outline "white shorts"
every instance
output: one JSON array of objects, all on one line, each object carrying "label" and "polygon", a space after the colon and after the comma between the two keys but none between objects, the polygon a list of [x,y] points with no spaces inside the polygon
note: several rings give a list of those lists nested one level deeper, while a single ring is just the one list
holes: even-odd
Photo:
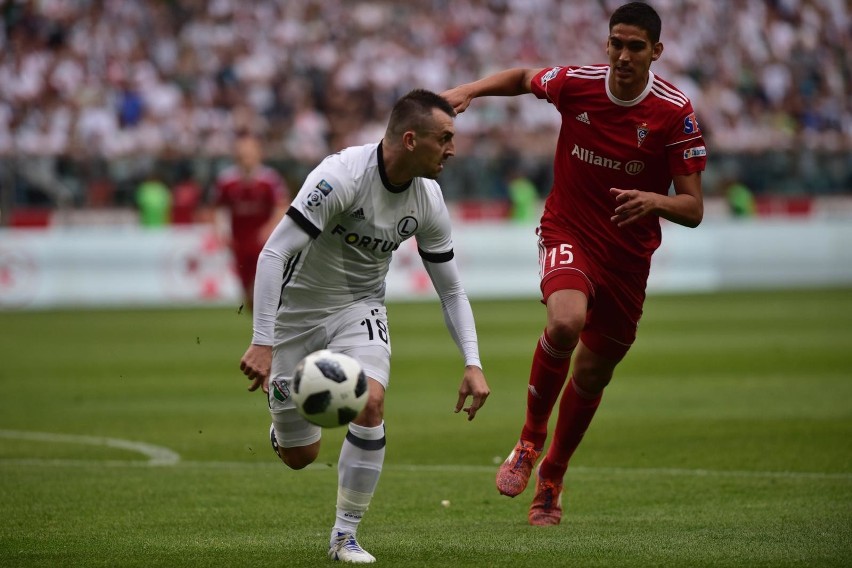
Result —
[{"label": "white shorts", "polygon": [[299,415],[290,396],[290,383],[296,365],[308,354],[321,349],[327,349],[348,355],[359,361],[367,377],[376,380],[386,389],[389,381],[391,347],[386,308],[379,300],[367,300],[353,304],[338,312],[329,315],[327,311],[307,312],[298,312],[297,321],[279,322],[276,326],[268,399],[270,412],[278,445],[285,448],[305,446],[317,442],[321,437],[321,428],[310,423]]}]

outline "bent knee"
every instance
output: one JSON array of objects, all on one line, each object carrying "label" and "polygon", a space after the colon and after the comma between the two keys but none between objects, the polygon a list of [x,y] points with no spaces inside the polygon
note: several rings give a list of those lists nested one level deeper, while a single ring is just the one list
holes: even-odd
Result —
[{"label": "bent knee", "polygon": [[319,453],[319,444],[316,445],[288,448],[279,447],[277,451],[279,457],[285,465],[294,470],[299,470],[306,467],[315,461]]},{"label": "bent knee", "polygon": [[369,382],[370,386],[369,398],[364,408],[353,422],[359,426],[372,427],[380,425],[383,419],[385,388],[377,381],[371,378]]},{"label": "bent knee", "polygon": [[593,393],[598,393],[608,386],[613,377],[615,368],[618,362],[614,360],[607,359],[595,354],[583,345],[578,351],[574,361],[574,366],[573,379],[579,387],[588,392]]},{"label": "bent knee", "polygon": [[597,373],[575,369],[571,380],[584,392],[595,395],[599,394],[610,384],[612,377],[612,373]]},{"label": "bent knee", "polygon": [[575,348],[579,342],[580,335],[585,322],[583,318],[579,317],[566,316],[551,318],[547,325],[547,333],[548,337],[557,349],[568,350]]},{"label": "bent knee", "polygon": [[379,400],[375,400],[371,397],[367,404],[358,416],[353,422],[361,426],[372,427],[380,425],[383,419],[383,399]]}]

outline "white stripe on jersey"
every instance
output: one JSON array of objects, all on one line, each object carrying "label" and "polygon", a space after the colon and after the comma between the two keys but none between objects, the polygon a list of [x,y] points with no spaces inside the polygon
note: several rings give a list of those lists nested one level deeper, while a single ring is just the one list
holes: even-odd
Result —
[{"label": "white stripe on jersey", "polygon": [[651,93],[658,97],[671,103],[679,107],[683,107],[687,104],[688,98],[680,92],[667,86],[656,80],[656,77],[652,86]]},{"label": "white stripe on jersey", "polygon": [[669,147],[690,142],[690,141],[702,138],[702,135],[698,135],[691,138],[680,140],[677,141],[666,145],[666,147]]},{"label": "white stripe on jersey", "polygon": [[655,77],[654,87],[658,87],[664,91],[668,93],[673,97],[682,99],[685,104],[688,99],[680,90],[672,86],[668,85]]},{"label": "white stripe on jersey", "polygon": [[568,76],[584,79],[600,79],[605,78],[609,67],[595,66],[584,66],[567,71]]}]

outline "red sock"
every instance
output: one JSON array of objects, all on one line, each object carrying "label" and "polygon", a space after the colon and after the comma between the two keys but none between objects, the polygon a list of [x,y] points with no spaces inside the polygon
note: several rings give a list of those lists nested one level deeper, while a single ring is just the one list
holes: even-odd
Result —
[{"label": "red sock", "polygon": [[578,392],[573,379],[566,388],[561,400],[554,437],[547,454],[541,465],[540,474],[543,479],[560,480],[564,477],[570,458],[580,443],[601,401],[602,393],[593,398],[588,398]]},{"label": "red sock", "polygon": [[535,351],[531,368],[527,401],[526,419],[521,435],[521,439],[533,443],[536,449],[542,448],[546,439],[548,422],[553,408],[566,379],[570,364],[572,351],[559,351],[554,349],[545,330],[540,338]]}]

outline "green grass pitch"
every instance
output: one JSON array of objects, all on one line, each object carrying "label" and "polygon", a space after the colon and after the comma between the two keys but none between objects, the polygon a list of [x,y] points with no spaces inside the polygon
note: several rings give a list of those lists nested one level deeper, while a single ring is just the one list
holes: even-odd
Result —
[{"label": "green grass pitch", "polygon": [[[462,364],[435,303],[389,305],[394,356],[386,407],[388,449],[382,480],[358,538],[383,566],[415,567],[686,566],[852,566],[852,289],[650,296],[635,347],[621,366],[566,477],[565,516],[559,527],[532,528],[525,521],[531,490],[512,500],[498,495],[494,485],[495,462],[507,455],[520,431],[531,352],[543,325],[544,309],[536,300],[474,302],[483,360],[493,394],[474,422],[453,413]],[[292,472],[276,461],[267,441],[268,417],[264,397],[247,391],[237,363],[250,337],[250,318],[232,309],[0,313],[0,566],[169,566],[323,566],[336,493],[336,456],[344,429],[326,431],[319,461],[308,470]]]}]

